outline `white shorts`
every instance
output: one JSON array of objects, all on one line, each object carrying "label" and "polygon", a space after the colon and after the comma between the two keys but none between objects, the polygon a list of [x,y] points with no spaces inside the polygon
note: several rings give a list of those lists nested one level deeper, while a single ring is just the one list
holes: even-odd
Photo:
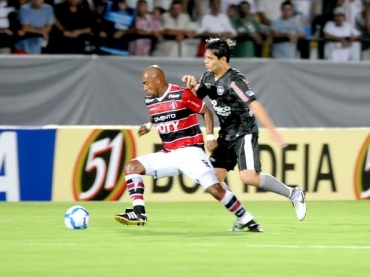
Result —
[{"label": "white shorts", "polygon": [[156,179],[173,176],[177,175],[181,173],[185,174],[195,182],[201,185],[205,190],[209,187],[219,182],[218,181],[213,168],[205,152],[200,147],[187,147],[174,150],[170,152],[158,152],[141,156],[136,158],[145,168],[145,175],[153,176]]}]

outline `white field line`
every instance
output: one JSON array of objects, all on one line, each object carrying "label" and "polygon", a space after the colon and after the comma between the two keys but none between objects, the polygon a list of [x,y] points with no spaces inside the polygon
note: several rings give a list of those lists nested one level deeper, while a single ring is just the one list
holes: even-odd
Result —
[{"label": "white field line", "polygon": [[260,244],[262,245],[254,244],[248,244],[250,245],[245,245],[246,247],[255,248],[292,248],[292,249],[296,248],[303,249],[301,248],[314,249],[342,249],[346,250],[350,249],[359,250],[370,250],[370,245],[361,246],[361,245],[355,246],[357,245],[276,245],[272,244],[270,245],[266,245]]},{"label": "white field line", "polygon": [[[370,250],[370,245],[289,245],[269,244],[242,244],[240,245],[246,248],[256,248],[287,249],[329,249],[348,250]],[[189,245],[200,247],[216,247],[215,244],[203,243],[193,243]]]}]

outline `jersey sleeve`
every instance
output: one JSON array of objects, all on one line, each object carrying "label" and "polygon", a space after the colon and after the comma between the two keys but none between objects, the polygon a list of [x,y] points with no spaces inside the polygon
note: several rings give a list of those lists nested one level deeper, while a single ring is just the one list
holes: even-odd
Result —
[{"label": "jersey sleeve", "polygon": [[204,105],[204,102],[199,98],[194,95],[189,89],[185,89],[183,93],[182,101],[184,102],[186,107],[198,114],[200,113]]},{"label": "jersey sleeve", "polygon": [[208,92],[208,88],[205,86],[204,79],[205,74],[203,74],[197,84],[194,89],[195,89],[198,98],[203,99],[207,96]]},{"label": "jersey sleeve", "polygon": [[249,82],[247,80],[240,78],[235,78],[231,80],[230,87],[231,91],[236,94],[238,98],[240,98],[242,102],[248,105],[256,99],[255,95],[253,91],[250,86]]}]

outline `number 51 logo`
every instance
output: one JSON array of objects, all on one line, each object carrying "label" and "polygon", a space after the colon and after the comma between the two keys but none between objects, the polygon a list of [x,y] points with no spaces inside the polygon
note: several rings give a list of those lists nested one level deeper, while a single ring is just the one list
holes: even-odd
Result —
[{"label": "number 51 logo", "polygon": [[135,157],[135,143],[132,134],[130,130],[95,130],[86,141],[77,159],[73,176],[73,192],[75,200],[81,201],[100,200],[118,200],[122,195],[126,187],[124,176],[124,166],[127,162]]}]

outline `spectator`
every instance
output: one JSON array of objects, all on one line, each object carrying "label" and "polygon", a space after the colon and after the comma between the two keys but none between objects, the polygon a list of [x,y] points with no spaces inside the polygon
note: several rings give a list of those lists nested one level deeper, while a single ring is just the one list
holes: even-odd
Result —
[{"label": "spectator", "polygon": [[294,17],[300,26],[302,26],[304,30],[306,35],[306,39],[299,39],[297,47],[300,53],[300,57],[303,59],[309,59],[310,55],[310,41],[312,37],[312,17],[316,10],[316,0],[292,0],[292,4],[294,5]]},{"label": "spectator", "polygon": [[234,36],[237,34],[231,23],[230,19],[228,18],[226,14],[221,12],[221,5],[220,0],[209,0],[210,8],[210,14],[204,15],[202,19],[201,24],[197,32],[200,35],[206,38],[211,37],[222,36],[220,37]]},{"label": "spectator", "polygon": [[[153,0],[154,2],[154,6],[159,6],[163,8],[167,11],[171,8],[172,2],[174,0]],[[182,2],[181,0],[179,1]]]},{"label": "spectator", "polygon": [[183,0],[183,6],[185,7],[186,11],[190,17],[193,22],[196,22],[201,18],[202,14],[201,0]]},{"label": "spectator", "polygon": [[183,13],[183,8],[181,0],[174,0],[171,4],[169,12],[164,13],[162,17],[164,25],[164,36],[165,40],[157,44],[156,50],[153,52],[153,56],[162,57],[195,57],[196,53],[200,40],[195,38],[195,24],[193,24],[188,14]]},{"label": "spectator", "polygon": [[334,11],[334,21],[327,22],[324,28],[324,35],[327,40],[325,47],[325,57],[327,60],[338,61],[347,61],[351,60],[355,61],[359,61],[361,52],[361,44],[357,41],[360,37],[360,32],[354,28],[349,23],[345,21],[345,10],[341,7],[337,7]]},{"label": "spectator", "polygon": [[152,16],[147,13],[147,4],[145,0],[139,0],[137,3],[137,14],[135,20],[136,39],[132,40],[129,45],[129,49],[130,55],[143,56],[149,56],[152,49],[157,40],[160,41],[164,41],[161,33],[164,29],[162,24],[159,22],[155,23]]},{"label": "spectator", "polygon": [[[227,13],[228,8],[230,5],[234,5],[239,6],[241,2],[245,2],[242,0],[221,0],[221,12],[223,13]],[[250,14],[254,15],[256,12],[255,0],[247,0],[247,1],[250,5]]]},{"label": "spectator", "polygon": [[106,53],[121,55],[129,55],[128,47],[130,40],[134,31],[134,22],[136,13],[134,9],[128,6],[126,0],[114,0],[114,2],[108,1],[104,9],[103,14],[103,29],[99,33],[99,38],[100,36],[102,46],[100,46],[100,50]]},{"label": "spectator", "polygon": [[16,17],[15,8],[8,5],[8,2],[5,0],[0,0],[0,53],[7,54],[11,53],[11,49],[13,45],[14,41],[14,37],[18,26]]},{"label": "spectator", "polygon": [[240,14],[239,10],[239,6],[237,5],[231,4],[233,5],[229,5],[226,13],[228,17],[231,21],[232,22],[234,20],[239,19],[239,14]]},{"label": "spectator", "polygon": [[343,7],[343,8],[345,12],[345,17],[347,22],[350,23],[351,27],[356,28],[356,17],[364,10],[363,1],[364,0],[337,0],[337,7]]},{"label": "spectator", "polygon": [[358,30],[360,30],[362,37],[363,42],[362,43],[362,59],[365,60],[370,60],[370,3],[367,3],[363,12],[357,16],[356,21],[356,25]]},{"label": "spectator", "polygon": [[152,14],[152,18],[156,26],[157,23],[158,27],[161,26],[163,27],[163,21],[162,16],[166,11],[161,7],[158,6],[154,7]]},{"label": "spectator", "polygon": [[20,38],[18,42],[15,43],[14,47],[16,53],[22,53],[39,54],[42,52],[42,48],[46,47],[49,39],[49,34],[51,30],[54,19],[53,10],[51,6],[47,4],[44,4],[44,0],[30,0],[30,2],[22,5],[19,13],[19,18],[22,28],[18,30],[18,34]]},{"label": "spectator", "polygon": [[337,0],[315,0],[316,11],[316,15],[313,19],[312,26],[312,34],[314,35],[315,39],[318,39],[317,44],[318,59],[324,59],[324,49],[325,43],[324,38],[324,34],[323,30],[325,25],[328,21],[332,20],[333,16],[333,12],[337,4]]},{"label": "spectator", "polygon": [[258,15],[262,24],[266,26],[270,26],[273,20],[275,20],[279,18],[281,14],[280,10],[281,6],[281,4],[285,1],[283,0],[258,0],[257,3],[257,9]]},{"label": "spectator", "polygon": [[238,35],[237,39],[237,43],[234,47],[232,51],[234,57],[256,57],[256,48],[258,52],[258,56],[260,55],[262,40],[260,33],[261,30],[259,22],[253,17],[250,11],[250,4],[246,1],[242,1],[239,6],[240,17],[236,19],[232,19],[233,25]]},{"label": "spectator", "polygon": [[50,45],[49,46],[50,53],[73,54],[89,54],[94,53],[96,48],[95,41],[93,34],[93,30],[95,26],[95,14],[88,7],[84,6],[82,0],[65,0],[65,2],[55,5],[55,25],[52,32]]},{"label": "spectator", "polygon": [[237,33],[232,24],[230,19],[226,14],[221,12],[221,5],[220,0],[209,0],[210,13],[203,16],[200,26],[197,31],[197,34],[202,37],[202,41],[198,48],[197,57],[203,57],[204,55],[206,40],[210,37],[227,37],[236,36]]},{"label": "spectator", "polygon": [[292,16],[294,11],[294,7],[290,1],[286,1],[281,4],[281,18],[276,20],[272,21],[271,30],[273,38],[272,53],[272,58],[283,59],[292,59],[296,57],[297,45],[299,38],[305,38],[305,33],[302,27],[296,22]]}]

